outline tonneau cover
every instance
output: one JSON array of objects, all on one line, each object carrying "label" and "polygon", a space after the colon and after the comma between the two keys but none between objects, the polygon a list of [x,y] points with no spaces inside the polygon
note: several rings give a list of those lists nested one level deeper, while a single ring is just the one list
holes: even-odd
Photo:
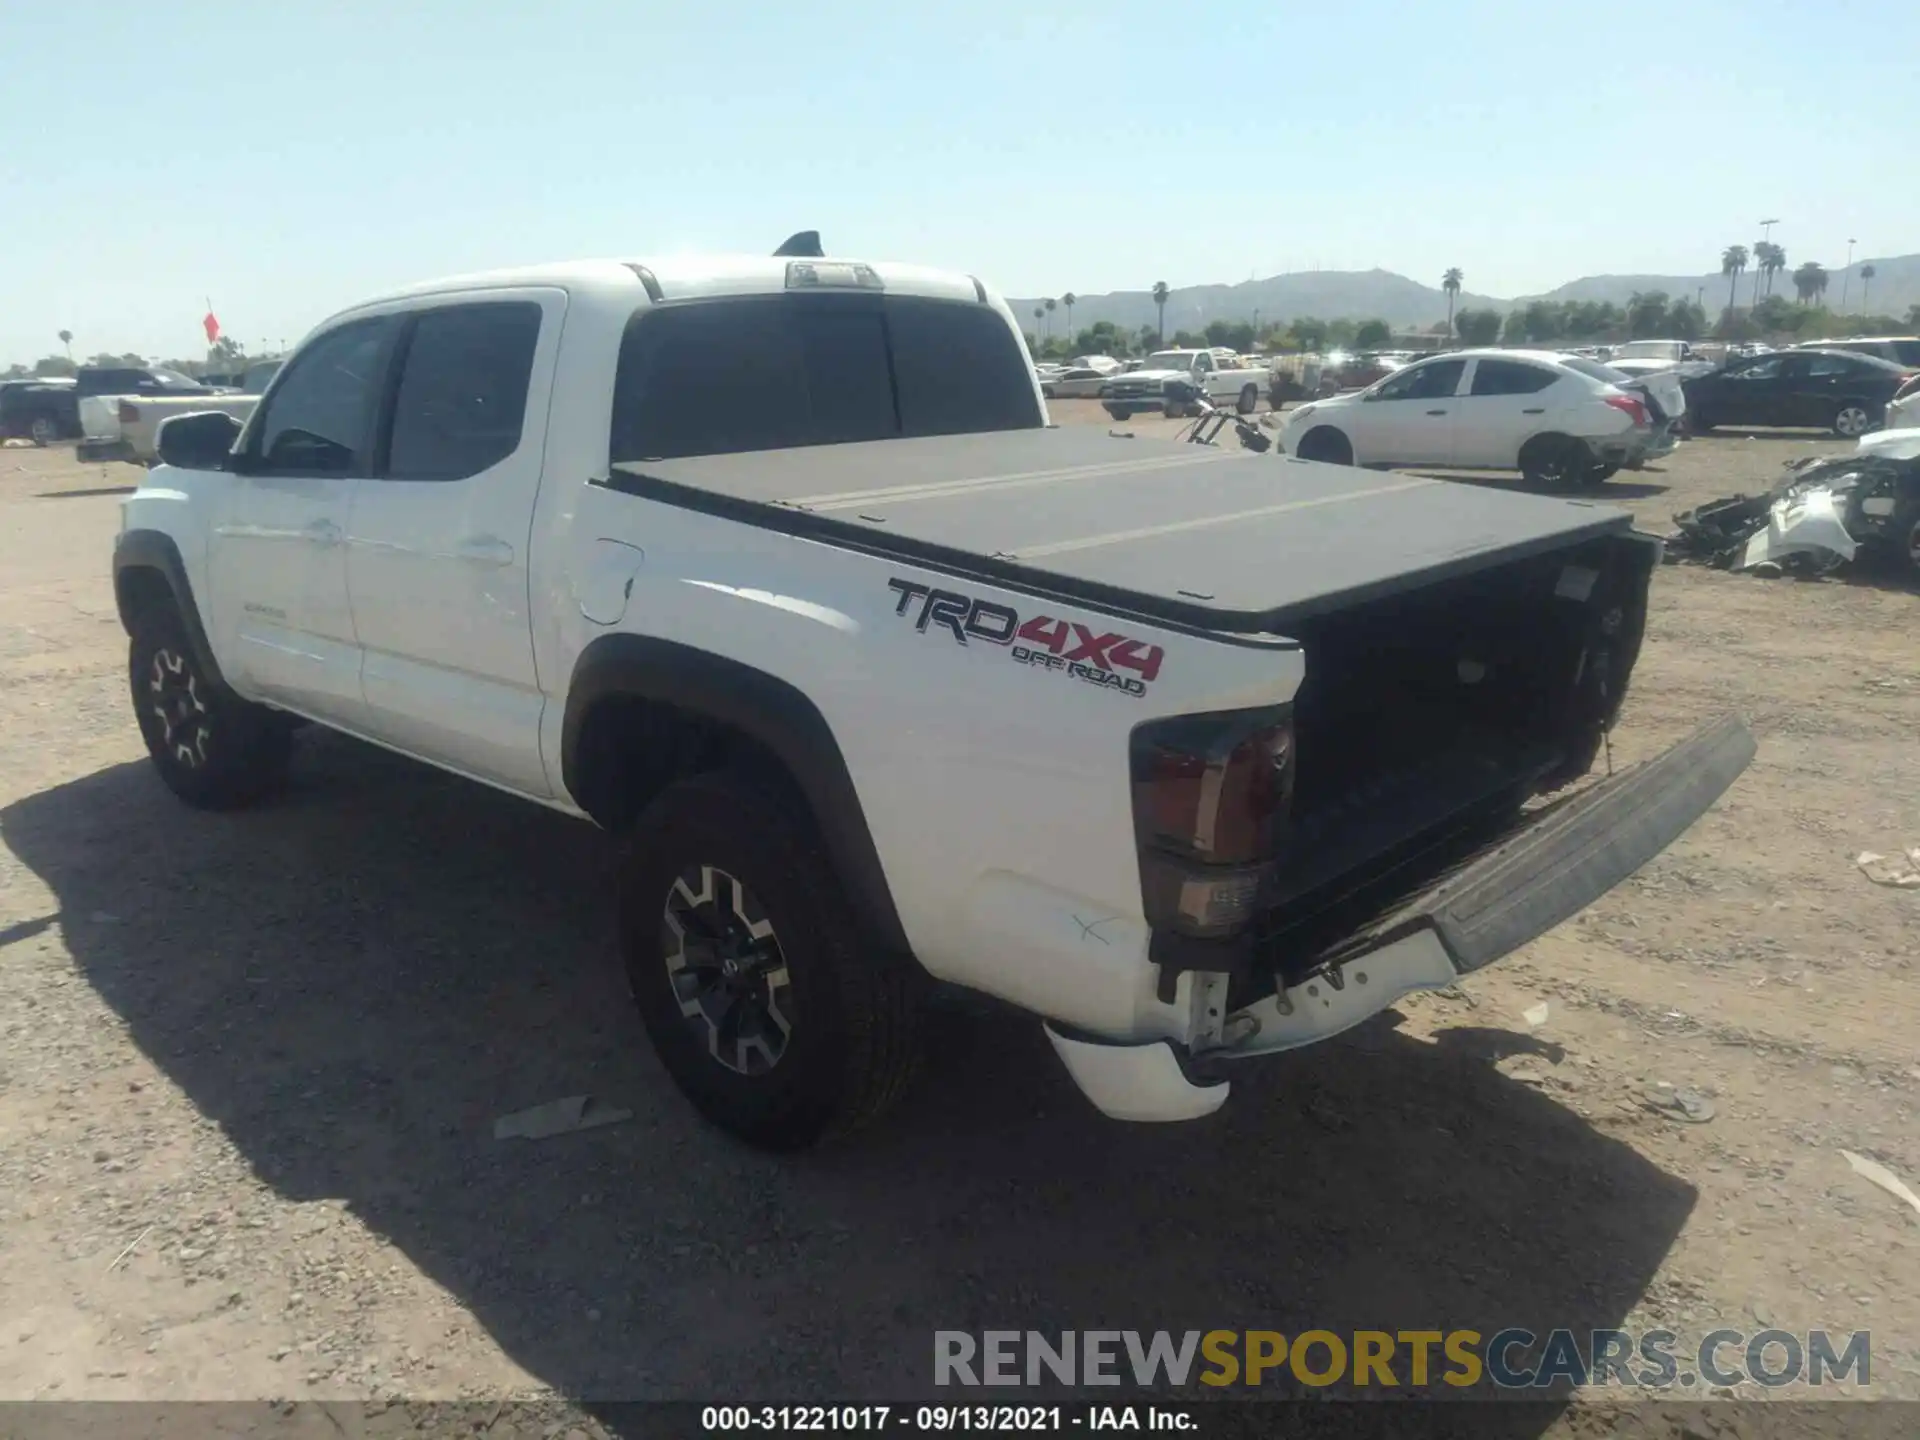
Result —
[{"label": "tonneau cover", "polygon": [[1628,531],[1632,517],[1619,509],[1404,473],[1384,473],[1070,426],[617,464],[610,487],[831,543],[1030,584],[1209,629],[1282,635],[1291,621],[1605,533]]}]

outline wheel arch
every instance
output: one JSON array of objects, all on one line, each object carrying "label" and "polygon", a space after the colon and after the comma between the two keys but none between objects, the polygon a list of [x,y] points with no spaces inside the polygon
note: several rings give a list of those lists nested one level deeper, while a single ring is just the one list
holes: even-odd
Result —
[{"label": "wheel arch", "polygon": [[1351,436],[1339,425],[1326,421],[1316,421],[1300,438],[1296,446],[1296,454],[1301,458],[1310,458],[1298,453],[1317,441],[1332,443],[1345,451],[1348,464],[1357,463],[1358,453]]},{"label": "wheel arch", "polygon": [[814,702],[789,682],[724,656],[656,637],[615,634],[598,637],[579,655],[569,688],[561,732],[561,780],[572,801],[602,826],[614,830],[631,821],[654,795],[678,778],[729,762],[762,769],[777,766],[776,778],[804,804],[872,941],[895,953],[911,954],[859,797],[833,730]]},{"label": "wheel arch", "polygon": [[181,619],[196,660],[209,680],[224,685],[224,680],[202,622],[178,544],[166,532],[149,529],[126,530],[116,537],[113,561],[114,590],[118,614],[124,629],[132,636],[138,617],[151,606],[170,602]]}]

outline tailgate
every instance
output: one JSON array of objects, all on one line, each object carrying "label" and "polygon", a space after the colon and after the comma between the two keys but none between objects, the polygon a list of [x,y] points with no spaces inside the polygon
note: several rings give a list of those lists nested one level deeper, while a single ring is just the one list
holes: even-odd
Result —
[{"label": "tailgate", "polygon": [[120,439],[121,428],[118,416],[119,396],[91,395],[78,399],[78,417],[83,436],[89,440],[110,441]]},{"label": "tailgate", "polygon": [[1286,956],[1274,990],[1234,1014],[1232,1022],[1246,1028],[1242,1036],[1210,1054],[1229,1059],[1267,1054],[1313,1043],[1357,1025],[1411,992],[1443,988],[1529,942],[1582,910],[1667,847],[1714,803],[1756,753],[1753,737],[1740,719],[1729,717],[1706,727],[1654,760],[1609,778],[1532,814],[1450,868],[1407,884],[1329,947]]},{"label": "tailgate", "polygon": [[1641,393],[1657,406],[1658,412],[1652,418],[1656,426],[1680,418],[1686,407],[1684,389],[1678,376],[1670,372],[1656,372],[1636,378],[1635,382],[1625,388]]},{"label": "tailgate", "polygon": [[1703,728],[1662,755],[1521,818],[1518,827],[1387,910],[1327,952],[1325,960],[1334,966],[1425,929],[1435,933],[1455,969],[1463,975],[1493,962],[1579,912],[1660,853],[1691,826],[1743,772],[1755,754],[1755,740],[1740,718],[1729,716]]}]

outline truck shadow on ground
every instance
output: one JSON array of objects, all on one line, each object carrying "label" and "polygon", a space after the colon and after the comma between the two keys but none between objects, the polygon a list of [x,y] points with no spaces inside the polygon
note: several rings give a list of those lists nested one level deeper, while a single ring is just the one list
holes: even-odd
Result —
[{"label": "truck shadow on ground", "polygon": [[[929,1074],[901,1112],[856,1141],[783,1162],[741,1148],[697,1121],[646,1048],[610,951],[608,840],[585,826],[330,736],[303,740],[296,791],[276,807],[233,817],[194,814],[177,805],[143,764],[124,764],[18,802],[0,814],[6,845],[56,892],[70,953],[140,1046],[278,1194],[297,1201],[336,1197],[466,1306],[510,1357],[546,1383],[584,1398],[909,1398],[930,1396],[937,1329],[1429,1329],[1615,1326],[1642,1294],[1691,1210],[1696,1192],[1491,1063],[1518,1039],[1480,1021],[1431,1046],[1374,1024],[1333,1044],[1243,1068],[1224,1112],[1190,1127],[1127,1127],[1104,1121],[1073,1091],[1038,1030],[972,1000],[943,1002],[931,1025]],[[582,1091],[636,1112],[632,1122],[544,1142],[492,1140],[497,1114]],[[1504,1406],[1512,1418],[1479,1417],[1475,1434],[1538,1434],[1539,1412]]]}]

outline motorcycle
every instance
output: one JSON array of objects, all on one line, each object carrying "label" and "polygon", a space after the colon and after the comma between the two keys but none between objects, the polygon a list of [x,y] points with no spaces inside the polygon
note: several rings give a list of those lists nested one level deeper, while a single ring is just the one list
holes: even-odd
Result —
[{"label": "motorcycle", "polygon": [[1220,409],[1212,405],[1200,387],[1188,382],[1175,380],[1168,383],[1165,392],[1169,408],[1182,407],[1197,413],[1193,423],[1182,434],[1181,439],[1189,443],[1218,447],[1218,437],[1229,422],[1234,426],[1241,446],[1252,453],[1267,453],[1272,447],[1274,440],[1255,423],[1233,410]]}]

